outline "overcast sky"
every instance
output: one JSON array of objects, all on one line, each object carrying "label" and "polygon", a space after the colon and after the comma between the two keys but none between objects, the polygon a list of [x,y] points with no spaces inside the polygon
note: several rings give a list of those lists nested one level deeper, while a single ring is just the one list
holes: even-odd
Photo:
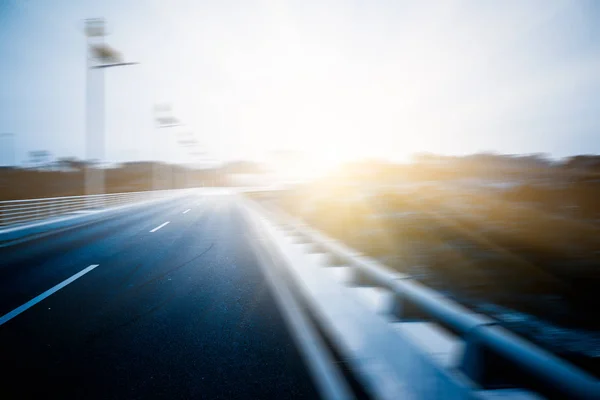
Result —
[{"label": "overcast sky", "polygon": [[[106,157],[114,161],[151,158],[154,130],[152,116],[153,103],[172,102],[175,114],[188,125],[178,131],[193,131],[212,155],[220,159],[261,158],[276,148],[306,151],[324,164],[363,156],[404,160],[414,152],[461,154],[483,151],[510,153],[548,152],[557,158],[576,153],[600,153],[600,23],[600,3],[593,1],[512,0],[494,1],[377,1],[275,0],[249,1],[149,0],[0,0],[0,131],[17,134],[17,159],[24,161],[29,150],[50,150],[54,156],[84,156],[85,43],[83,19],[104,16],[110,32],[106,42],[140,65],[106,70]],[[167,157],[167,129],[158,142],[159,158]],[[8,158],[8,139],[0,138],[0,164]],[[173,151],[171,156],[183,160],[184,152]]]}]

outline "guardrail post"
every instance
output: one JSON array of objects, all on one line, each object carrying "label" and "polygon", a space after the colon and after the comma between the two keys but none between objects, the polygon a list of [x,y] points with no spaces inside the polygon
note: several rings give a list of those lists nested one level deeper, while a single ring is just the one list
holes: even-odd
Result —
[{"label": "guardrail post", "polygon": [[369,274],[357,267],[353,266],[351,272],[352,276],[349,282],[348,281],[349,286],[358,287],[377,286],[375,281],[369,276]]},{"label": "guardrail post", "polygon": [[394,317],[398,321],[426,321],[431,320],[431,317],[426,313],[412,301],[406,295],[402,293],[395,293],[391,308],[390,315]]},{"label": "guardrail post", "polygon": [[518,368],[514,363],[509,364],[485,345],[482,337],[485,333],[485,328],[489,326],[498,325],[496,322],[480,325],[475,327],[468,332],[465,337],[466,344],[465,349],[460,366],[461,371],[473,381],[484,387],[515,387],[515,378]]},{"label": "guardrail post", "polygon": [[475,382],[479,383],[485,381],[484,358],[483,349],[481,342],[477,336],[477,331],[475,328],[466,338],[466,344],[464,353],[461,362],[460,368],[462,372]]},{"label": "guardrail post", "polygon": [[349,266],[350,264],[347,260],[337,254],[333,253],[328,253],[328,265],[335,267]]}]

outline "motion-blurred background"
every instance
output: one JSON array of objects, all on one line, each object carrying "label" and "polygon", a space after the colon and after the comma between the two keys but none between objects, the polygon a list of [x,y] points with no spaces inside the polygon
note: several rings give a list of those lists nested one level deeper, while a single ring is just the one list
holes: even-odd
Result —
[{"label": "motion-blurred background", "polygon": [[[600,4],[594,1],[252,1],[84,1],[3,0],[0,9],[0,200],[212,186],[261,187],[253,196],[268,205],[288,211],[329,234],[481,312],[494,316],[510,328],[599,376],[600,344],[597,289],[600,283],[600,155],[600,58]],[[100,17],[101,33],[90,33],[88,17]]]}]

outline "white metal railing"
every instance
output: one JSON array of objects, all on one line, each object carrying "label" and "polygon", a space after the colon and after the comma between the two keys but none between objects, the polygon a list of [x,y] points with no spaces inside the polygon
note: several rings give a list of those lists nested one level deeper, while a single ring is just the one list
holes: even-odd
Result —
[{"label": "white metal railing", "polygon": [[73,196],[5,201],[0,201],[0,227],[13,226],[30,222],[71,214],[80,211],[90,211],[119,206],[140,201],[145,201],[163,198],[181,190],[158,190],[156,191],[146,191],[108,194]]},{"label": "white metal railing", "polygon": [[360,254],[339,242],[311,228],[302,221],[280,210],[259,208],[261,214],[270,216],[270,220],[301,242],[312,245],[313,251],[328,254],[331,265],[343,265],[353,268],[353,279],[347,283],[353,286],[377,287],[389,291],[394,299],[394,305],[389,311],[389,317],[398,322],[419,320],[437,323],[464,341],[465,350],[456,368],[481,387],[486,387],[489,382],[499,381],[509,387],[514,385],[526,388],[550,398],[600,399],[600,381],[582,370],[503,328],[494,320],[484,315],[473,312],[433,290],[413,280],[410,276],[393,271],[376,261]]}]

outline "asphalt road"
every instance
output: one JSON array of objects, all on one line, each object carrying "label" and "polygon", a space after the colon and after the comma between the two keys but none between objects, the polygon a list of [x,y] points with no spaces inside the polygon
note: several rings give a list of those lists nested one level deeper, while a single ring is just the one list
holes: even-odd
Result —
[{"label": "asphalt road", "polygon": [[[225,195],[191,196],[151,206],[138,207],[116,218],[107,218],[91,225],[22,244],[0,249],[0,314],[5,320],[0,319],[0,399],[37,397],[101,399],[122,398],[187,398],[220,399],[319,398],[314,385],[271,294],[251,249],[245,225],[233,197]],[[80,277],[28,308],[27,302],[83,271]],[[7,320],[19,307],[28,309]]]}]

